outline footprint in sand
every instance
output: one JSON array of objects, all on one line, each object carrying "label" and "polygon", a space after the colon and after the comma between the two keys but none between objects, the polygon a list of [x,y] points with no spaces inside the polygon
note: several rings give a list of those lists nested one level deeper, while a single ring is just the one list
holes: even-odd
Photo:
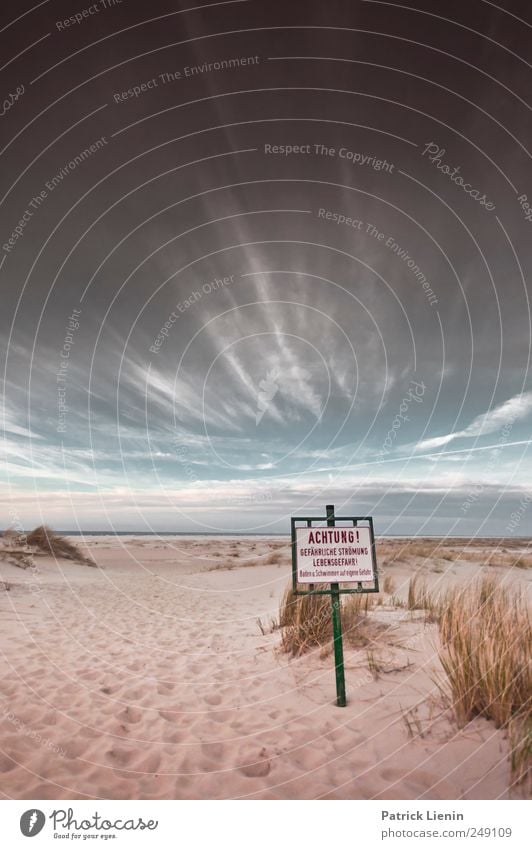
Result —
[{"label": "footprint in sand", "polygon": [[137,708],[128,706],[122,712],[117,715],[119,719],[126,723],[137,723],[141,721],[142,717],[142,711]]},{"label": "footprint in sand", "polygon": [[[233,718],[233,710],[219,710],[213,711],[210,715],[210,717],[214,722],[219,723],[229,723]],[[239,726],[237,726],[236,730],[240,730]]]},{"label": "footprint in sand", "polygon": [[267,755],[266,749],[264,747],[257,756],[255,761],[251,762],[239,767],[238,770],[244,775],[251,778],[264,777],[268,775],[271,769],[271,763]]},{"label": "footprint in sand", "polygon": [[86,741],[80,741],[70,740],[65,748],[65,758],[72,760],[77,759],[85,753],[87,749],[87,745]]},{"label": "footprint in sand", "polygon": [[144,773],[150,775],[156,775],[159,770],[161,762],[160,754],[156,753],[152,753],[135,765],[134,769],[140,773]]},{"label": "footprint in sand", "polygon": [[117,767],[128,767],[131,761],[134,756],[134,752],[118,747],[114,747],[114,748],[106,752],[106,756],[111,764]]},{"label": "footprint in sand", "polygon": [[162,682],[158,684],[157,691],[158,695],[170,695],[175,688],[175,684],[167,682]]},{"label": "footprint in sand", "polygon": [[178,722],[183,711],[177,710],[173,711],[167,710],[159,710],[159,715],[164,719],[169,722],[174,723]]}]

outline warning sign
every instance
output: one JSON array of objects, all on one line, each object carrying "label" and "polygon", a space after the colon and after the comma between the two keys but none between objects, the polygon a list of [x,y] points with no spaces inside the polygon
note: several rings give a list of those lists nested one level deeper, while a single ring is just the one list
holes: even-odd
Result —
[{"label": "warning sign", "polygon": [[372,541],[369,527],[337,527],[296,527],[296,566],[298,583],[317,583],[328,582],[335,583],[365,581],[373,581],[375,577],[373,559]]}]

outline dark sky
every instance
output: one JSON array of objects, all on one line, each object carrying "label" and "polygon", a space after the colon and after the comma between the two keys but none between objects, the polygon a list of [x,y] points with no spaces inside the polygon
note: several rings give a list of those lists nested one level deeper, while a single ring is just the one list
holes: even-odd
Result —
[{"label": "dark sky", "polygon": [[530,439],[532,412],[529,287],[532,231],[532,14],[527,2],[295,2],[248,0],[206,4],[99,0],[95,2],[4,3],[1,23],[3,42],[1,332],[4,390],[3,524],[29,526],[44,520],[58,528],[285,531],[290,514],[320,513],[326,501],[354,514],[372,513],[379,533],[528,534],[532,530]]}]

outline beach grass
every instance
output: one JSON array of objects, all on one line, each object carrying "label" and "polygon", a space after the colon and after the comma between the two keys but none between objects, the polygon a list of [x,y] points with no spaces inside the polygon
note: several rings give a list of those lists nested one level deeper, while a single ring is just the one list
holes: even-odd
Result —
[{"label": "beach grass", "polygon": [[[313,648],[327,649],[332,644],[332,607],[330,595],[295,595],[291,583],[286,589],[281,600],[279,610],[279,626],[281,630],[281,649],[293,656],[298,656]],[[343,597],[341,603],[342,628],[344,639],[354,645],[365,645],[369,638],[366,632],[365,623],[368,612],[377,603],[371,594],[351,594]],[[317,583],[316,589],[324,588]]]},{"label": "beach grass", "polygon": [[26,544],[35,548],[46,554],[50,554],[54,557],[68,559],[77,562],[94,565],[93,561],[84,556],[79,548],[64,537],[55,532],[46,525],[43,525],[36,528],[26,536]]}]

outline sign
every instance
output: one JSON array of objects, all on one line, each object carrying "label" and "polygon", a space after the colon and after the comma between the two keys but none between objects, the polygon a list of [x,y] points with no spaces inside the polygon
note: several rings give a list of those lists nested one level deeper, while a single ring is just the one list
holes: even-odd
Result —
[{"label": "sign", "polygon": [[296,559],[296,583],[328,583],[365,582],[374,581],[375,575],[372,539],[369,527],[296,527],[296,543],[295,547]]},{"label": "sign", "polygon": [[[309,595],[330,595],[336,682],[337,706],[346,707],[346,696],[341,615],[341,595],[352,593],[379,593],[379,586],[376,562],[373,520],[371,516],[336,516],[334,505],[326,505],[326,517],[291,517],[292,576],[294,596]],[[301,585],[309,585],[304,589],[300,589]]]}]

